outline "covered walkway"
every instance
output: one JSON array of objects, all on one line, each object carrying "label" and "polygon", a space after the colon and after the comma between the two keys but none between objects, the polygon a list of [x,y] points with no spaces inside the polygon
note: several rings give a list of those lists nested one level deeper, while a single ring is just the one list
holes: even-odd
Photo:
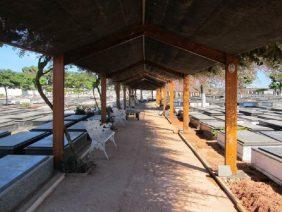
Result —
[{"label": "covered walkway", "polygon": [[177,134],[173,134],[171,127],[168,122],[163,116],[159,116],[157,111],[151,107],[147,107],[141,114],[140,121],[134,120],[130,120],[126,127],[120,129],[117,134],[118,150],[115,149],[113,145],[109,143],[107,147],[110,154],[110,161],[105,160],[104,156],[97,152],[95,156],[97,165],[96,169],[92,175],[86,175],[75,174],[67,177],[49,197],[45,201],[37,211],[97,211],[101,212],[106,211],[235,211],[233,205],[224,193],[210,177],[202,165],[185,144],[181,140]]}]

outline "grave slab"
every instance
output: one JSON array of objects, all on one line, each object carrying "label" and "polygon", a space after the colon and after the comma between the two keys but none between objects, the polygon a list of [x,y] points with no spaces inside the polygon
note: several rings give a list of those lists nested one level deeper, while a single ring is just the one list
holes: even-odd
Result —
[{"label": "grave slab", "polygon": [[80,131],[85,132],[87,131],[85,126],[84,121],[81,121],[67,128],[68,131],[75,131],[82,132]]},{"label": "grave slab", "polygon": [[0,138],[1,138],[11,135],[11,132],[7,131],[0,130]]},{"label": "grave slab", "polygon": [[[31,154],[42,155],[40,154],[46,155],[50,155],[52,154],[53,142],[53,135],[50,135],[30,145],[25,148],[25,153],[27,154]],[[89,144],[90,144],[90,142],[87,138],[87,133],[85,132],[69,132],[69,134],[73,143],[73,146],[76,151],[78,151],[80,150]],[[71,153],[71,150],[68,142],[65,136],[64,139],[64,143],[65,155],[67,155]]]},{"label": "grave slab", "polygon": [[243,122],[237,123],[242,127],[248,128],[251,131],[256,131],[254,132],[261,131],[270,131],[274,129],[268,127],[254,124],[250,122],[245,121]]},{"label": "grave slab", "polygon": [[280,185],[282,185],[282,171],[281,173],[282,167],[282,146],[277,146],[273,147],[266,147],[252,148],[252,156],[251,163],[252,161],[252,166],[261,172]]},{"label": "grave slab", "polygon": [[0,155],[12,154],[21,153],[23,149],[23,148],[40,139],[50,134],[47,132],[31,132],[27,131],[29,132],[22,132],[11,135],[6,137],[0,138]]},{"label": "grave slab", "polygon": [[260,133],[274,139],[279,141],[282,142],[282,131],[261,131]]},{"label": "grave slab", "polygon": [[[43,124],[37,127],[32,129],[31,131],[45,131],[52,132],[53,128],[53,122],[49,122],[44,124]],[[74,121],[64,121],[65,128],[66,127],[68,127],[72,125],[73,123],[74,125]]]},{"label": "grave slab", "polygon": [[14,211],[15,207],[17,206],[30,195],[38,189],[45,182],[52,176],[53,172],[53,157],[47,156],[16,155],[8,155],[0,159],[0,198],[1,202],[0,207],[0,211]]},{"label": "grave slab", "polygon": [[64,118],[66,119],[64,120],[69,121],[77,121],[75,122],[80,121],[87,119],[88,116],[86,115],[71,115]]},{"label": "grave slab", "polygon": [[278,130],[282,130],[282,121],[272,120],[259,120],[259,124],[265,126]]},{"label": "grave slab", "polygon": [[[239,158],[246,162],[251,162],[251,157],[252,157],[251,153],[251,149],[254,147],[269,146],[280,146],[281,142],[266,136],[259,133],[252,132],[247,130],[239,130],[238,133],[238,148],[237,150]],[[220,131],[217,136],[217,141],[220,146],[224,148],[225,144],[225,133],[222,131]]]}]

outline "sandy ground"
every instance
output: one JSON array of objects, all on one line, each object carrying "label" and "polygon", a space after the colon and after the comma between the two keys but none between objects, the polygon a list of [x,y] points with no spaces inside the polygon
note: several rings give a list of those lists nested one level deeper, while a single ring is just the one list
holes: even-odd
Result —
[{"label": "sandy ground", "polygon": [[66,178],[38,209],[38,211],[100,211],[98,212],[125,211],[182,211],[235,211],[232,203],[225,194],[209,176],[204,168],[186,145],[181,140],[177,134],[173,134],[171,127],[165,118],[159,116],[157,111],[151,108],[147,108],[140,116],[141,120],[130,120],[126,127],[119,129],[116,137],[118,145],[118,150],[110,143],[108,143],[107,150],[110,156],[110,161],[105,160],[104,156],[100,153],[95,154],[97,166],[96,170],[90,175],[71,175]]},{"label": "sandy ground", "polygon": [[[247,211],[263,211],[282,212],[282,187],[278,185],[271,180],[267,177],[253,168],[249,165],[241,161],[238,161],[238,168],[241,172],[245,173],[245,177],[242,179],[238,178],[234,178],[225,180],[226,184],[234,194],[241,202]],[[196,148],[201,157],[205,159],[209,164],[211,169],[216,172],[218,168],[218,165],[224,164],[224,152],[222,148],[217,144],[216,140],[206,140],[195,128],[190,128],[190,132],[184,135],[187,141]],[[173,125],[179,127],[177,128],[182,128],[183,123],[175,118],[173,121]]]}]

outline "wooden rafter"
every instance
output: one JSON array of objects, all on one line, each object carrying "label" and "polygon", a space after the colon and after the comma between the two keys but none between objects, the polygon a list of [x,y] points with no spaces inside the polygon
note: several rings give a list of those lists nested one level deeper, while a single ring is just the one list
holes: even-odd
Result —
[{"label": "wooden rafter", "polygon": [[142,36],[148,37],[166,44],[183,50],[207,59],[222,63],[226,63],[226,57],[235,57],[231,55],[228,55],[224,52],[193,42],[182,36],[172,32],[162,30],[155,26],[149,25],[138,25],[136,26],[132,26],[126,29],[112,34],[100,40],[90,44],[85,45],[67,52],[65,52],[65,64],[74,63],[91,56],[107,50],[114,47],[130,41],[130,40],[138,38]]},{"label": "wooden rafter", "polygon": [[126,78],[129,74],[130,75],[135,72],[136,74],[136,69],[133,69],[141,65],[145,65],[151,67],[159,69],[159,71],[153,70],[147,70],[147,68],[146,67],[142,68],[149,73],[157,73],[165,78],[170,79],[182,78],[183,76],[183,74],[176,71],[172,69],[159,64],[151,61],[145,60],[147,61],[139,61],[133,64],[131,64],[125,67],[118,70],[116,70],[107,74],[106,76],[109,78],[111,78],[115,81],[121,80],[125,75]]},{"label": "wooden rafter", "polygon": [[96,54],[102,51],[106,51],[106,50],[130,41],[130,40],[135,39],[141,36],[143,36],[143,28],[140,26],[132,26],[126,29],[112,34],[100,40],[87,45],[76,48],[67,52],[65,52],[65,64],[68,64],[77,62],[80,60]]}]

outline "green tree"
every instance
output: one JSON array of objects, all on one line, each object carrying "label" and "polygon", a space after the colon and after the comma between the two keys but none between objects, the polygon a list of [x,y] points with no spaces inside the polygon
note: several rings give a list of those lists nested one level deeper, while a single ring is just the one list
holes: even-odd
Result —
[{"label": "green tree", "polygon": [[20,87],[20,83],[18,75],[19,74],[9,69],[1,69],[0,72],[0,86],[4,88],[5,92],[6,100],[6,106],[8,103],[8,91],[7,93],[8,88],[13,88]]},{"label": "green tree", "polygon": [[272,72],[269,76],[272,82],[271,83],[269,86],[272,90],[273,88],[276,94],[280,94],[281,96],[282,92],[282,70],[278,70],[280,71]]},{"label": "green tree", "polygon": [[19,74],[20,80],[19,78],[20,84],[21,89],[25,91],[27,90],[31,90],[35,89],[35,78],[37,70],[37,67],[33,66],[29,67],[26,67],[22,68],[22,73]]}]

